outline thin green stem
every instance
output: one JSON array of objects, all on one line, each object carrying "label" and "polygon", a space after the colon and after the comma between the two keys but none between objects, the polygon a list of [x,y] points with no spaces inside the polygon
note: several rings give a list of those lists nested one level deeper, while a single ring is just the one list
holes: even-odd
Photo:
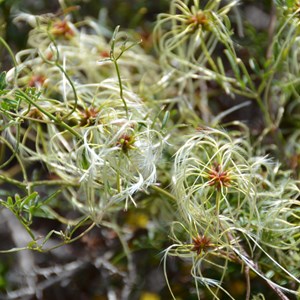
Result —
[{"label": "thin green stem", "polygon": [[21,182],[12,178],[11,178],[6,175],[0,174],[0,182],[3,181],[4,181],[13,185],[21,188],[25,188],[27,187],[27,183]]},{"label": "thin green stem", "polygon": [[55,65],[57,66],[67,79],[69,83],[71,86],[74,96],[74,98],[75,102],[73,107],[71,111],[66,115],[61,118],[64,119],[65,119],[72,115],[75,111],[77,107],[78,102],[78,98],[77,94],[76,89],[70,77],[60,64],[56,62]]},{"label": "thin green stem", "polygon": [[[28,179],[25,166],[24,165],[18,154],[15,152],[18,150],[13,149],[13,146],[5,139],[1,137],[0,136],[0,141],[3,141],[7,146],[13,153],[13,157],[17,157],[15,158],[17,159],[23,175],[24,181],[25,182],[28,182]],[[20,187],[21,182],[17,181],[14,181],[15,180],[13,179],[8,178],[6,179],[11,180],[10,182],[12,183],[13,180],[14,182],[13,184],[15,184]],[[29,187],[28,189],[28,195],[32,194],[31,193],[31,189]],[[2,166],[7,164],[4,163]],[[23,184],[27,185],[25,183]],[[3,176],[2,174],[1,176]]]},{"label": "thin green stem", "polygon": [[116,59],[113,52],[111,52],[110,58],[111,56],[111,61],[113,62],[117,75],[119,85],[120,93],[120,97],[124,105],[124,106],[126,113],[127,118],[128,116],[128,107],[123,95],[123,87],[122,80],[120,74],[119,65],[118,67],[117,59],[121,56],[119,55]]},{"label": "thin green stem", "polygon": [[27,94],[20,90],[18,90],[17,93],[27,100],[30,104],[34,106],[38,109],[44,114],[51,120],[55,122],[63,127],[77,138],[80,140],[82,140],[82,136],[80,134],[67,124],[61,119],[57,117],[45,110],[28,96]]},{"label": "thin green stem", "polygon": [[[96,226],[96,222],[92,222],[90,226],[76,237],[68,239],[66,235],[60,232],[53,231],[49,232],[41,244],[36,246],[37,247],[33,248],[28,247],[27,249],[35,250],[41,252],[47,252],[55,249],[67,244],[69,244],[78,240],[81,238],[90,231]],[[56,233],[66,239],[64,241],[52,247],[43,249],[43,247],[47,242],[53,233]],[[70,235],[72,236],[77,229],[85,224],[90,218],[89,216],[81,220],[74,228],[71,232]]]},{"label": "thin green stem", "polygon": [[14,248],[13,248],[6,250],[0,250],[1,255],[2,254],[11,253],[19,252],[22,251],[27,250],[29,249],[27,245],[26,247]]},{"label": "thin green stem", "polygon": [[151,185],[150,187],[154,190],[171,200],[176,202],[177,200],[175,196],[174,196],[170,193],[164,189],[163,189],[156,185]]},{"label": "thin green stem", "polygon": [[9,53],[13,61],[13,63],[15,67],[17,66],[17,62],[13,53],[10,47],[2,37],[0,37],[0,41],[7,50]]},{"label": "thin green stem", "polygon": [[42,186],[54,186],[52,185],[66,186],[79,187],[80,185],[81,184],[60,180],[42,180],[38,181],[28,182],[28,185],[32,186],[32,187],[44,185]]},{"label": "thin green stem", "polygon": [[216,218],[216,223],[217,221],[216,228],[217,236],[219,236],[220,226],[220,209],[221,195],[221,191],[217,190],[216,193],[216,212],[215,210]]},{"label": "thin green stem", "polygon": [[0,169],[4,168],[5,166],[9,165],[9,164],[15,157],[19,149],[20,137],[20,127],[19,118],[17,118],[15,122],[16,122],[16,126],[17,128],[16,132],[17,132],[16,136],[16,140],[15,149],[13,149],[13,146],[9,144],[7,140],[1,137],[0,136],[0,141],[4,142],[10,149],[13,152],[9,159],[7,159],[4,163],[0,165]]},{"label": "thin green stem", "polygon": [[128,107],[125,99],[123,93],[123,87],[119,66],[117,62],[126,51],[135,46],[135,45],[140,43],[141,42],[132,43],[128,46],[126,46],[126,41],[128,40],[125,40],[120,48],[120,52],[116,57],[115,52],[115,46],[117,34],[119,30],[120,26],[117,26],[113,34],[113,36],[111,42],[110,58],[109,59],[113,62],[117,75],[119,85],[120,93],[120,97],[124,105],[124,106],[126,113],[127,118],[128,116]]},{"label": "thin green stem", "polygon": [[75,111],[77,107],[78,101],[78,97],[75,86],[74,85],[70,77],[64,68],[59,64],[59,60],[60,56],[59,57],[59,52],[56,41],[55,40],[51,34],[49,32],[49,37],[54,46],[54,47],[56,51],[56,58],[55,62],[53,62],[49,60],[40,52],[39,54],[45,62],[51,65],[55,65],[64,75],[68,81],[72,89],[74,96],[75,103],[72,109],[67,115],[63,116],[62,120],[63,119],[65,119],[73,114]]}]

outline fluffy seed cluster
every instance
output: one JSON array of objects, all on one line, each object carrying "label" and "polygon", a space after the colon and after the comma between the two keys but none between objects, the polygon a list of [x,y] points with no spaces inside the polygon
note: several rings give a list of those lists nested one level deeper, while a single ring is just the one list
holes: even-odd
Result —
[{"label": "fluffy seed cluster", "polygon": [[[66,196],[77,207],[99,222],[106,213],[128,205],[128,201],[135,203],[134,194],[139,191],[146,190],[149,185],[156,183],[156,165],[161,153],[163,141],[158,125],[153,122],[155,111],[143,102],[136,92],[141,91],[144,84],[152,85],[151,76],[146,76],[142,84],[141,77],[149,72],[156,72],[157,66],[151,57],[146,55],[140,45],[135,45],[135,49],[122,52],[126,37],[120,31],[115,42],[115,56],[119,56],[117,68],[109,55],[103,55],[111,52],[111,46],[106,35],[110,34],[89,18],[81,27],[72,23],[70,19],[51,16],[35,17],[21,13],[16,20],[26,20],[34,27],[29,36],[29,43],[31,47],[16,54],[16,67],[8,72],[6,79],[21,88],[25,88],[25,96],[33,103],[28,103],[21,98],[17,114],[32,121],[25,132],[20,132],[23,142],[20,148],[22,155],[31,161],[43,161],[52,173],[56,174],[59,178],[76,186],[65,190]],[[5,134],[11,140],[17,143],[13,127],[8,127]],[[129,78],[130,82],[122,81],[120,77]],[[34,144],[31,140],[36,136]]]}]

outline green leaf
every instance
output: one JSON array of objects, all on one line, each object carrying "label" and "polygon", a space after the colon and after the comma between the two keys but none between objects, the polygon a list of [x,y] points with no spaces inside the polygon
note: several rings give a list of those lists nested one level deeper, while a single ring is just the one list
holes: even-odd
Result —
[{"label": "green leaf", "polygon": [[21,209],[26,208],[24,209],[28,209],[32,206],[35,206],[35,203],[34,202],[36,198],[38,195],[38,193],[37,192],[33,192],[33,193],[21,200],[20,207]]},{"label": "green leaf", "polygon": [[90,167],[90,163],[86,155],[86,151],[84,150],[83,150],[82,155],[81,165],[84,170],[86,170]]},{"label": "green leaf", "polygon": [[164,129],[168,121],[170,116],[170,112],[168,111],[166,111],[164,116],[163,119],[161,129]]},{"label": "green leaf", "polygon": [[[14,99],[13,99],[3,98],[5,99],[1,99],[0,105],[2,109],[7,111],[12,110],[16,110],[16,109],[18,105],[18,101]],[[5,91],[0,91],[0,96],[1,94],[1,93],[5,93]]]},{"label": "green leaf", "polygon": [[2,72],[0,75],[0,91],[4,90],[6,87],[7,86],[6,81],[6,72]]},{"label": "green leaf", "polygon": [[54,219],[56,218],[52,215],[51,214],[47,208],[48,207],[34,207],[30,209],[30,214],[35,217],[43,218],[48,219]]}]

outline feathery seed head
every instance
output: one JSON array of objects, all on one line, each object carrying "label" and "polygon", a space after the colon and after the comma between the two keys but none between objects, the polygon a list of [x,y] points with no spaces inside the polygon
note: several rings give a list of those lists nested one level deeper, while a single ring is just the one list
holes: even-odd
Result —
[{"label": "feathery seed head", "polygon": [[211,248],[211,243],[209,238],[208,238],[204,235],[199,235],[197,236],[192,238],[193,242],[193,249],[192,247],[191,251],[195,251],[199,256],[202,252],[202,251],[206,251],[210,246]]},{"label": "feathery seed head", "polygon": [[223,185],[227,187],[230,186],[230,176],[229,176],[227,171],[222,171],[222,169],[220,165],[219,164],[215,164],[215,166],[210,170],[208,175],[210,180],[209,181],[209,186],[215,186],[219,191]]}]

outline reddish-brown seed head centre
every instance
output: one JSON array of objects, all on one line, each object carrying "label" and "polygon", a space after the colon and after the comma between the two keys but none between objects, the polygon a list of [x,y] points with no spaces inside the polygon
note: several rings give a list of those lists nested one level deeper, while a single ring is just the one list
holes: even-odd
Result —
[{"label": "reddish-brown seed head centre", "polygon": [[93,125],[95,122],[96,117],[98,116],[99,110],[97,108],[93,107],[90,107],[81,112],[81,120],[80,122],[81,126],[87,125]]},{"label": "reddish-brown seed head centre", "polygon": [[193,248],[190,250],[197,252],[197,255],[201,254],[201,252],[206,250],[211,246],[209,238],[203,235],[202,236],[198,235],[197,237],[192,238],[193,240]]},{"label": "reddish-brown seed head centre", "polygon": [[46,77],[42,75],[33,75],[30,79],[28,83],[29,86],[32,87],[41,87],[44,83],[46,79]]},{"label": "reddish-brown seed head centre", "polygon": [[222,171],[221,167],[218,163],[214,169],[210,170],[209,177],[210,178],[209,185],[212,186],[216,186],[218,190],[219,188],[220,190],[221,186],[229,186],[230,180],[230,178],[227,171]]},{"label": "reddish-brown seed head centre", "polygon": [[126,152],[130,149],[134,149],[134,145],[135,139],[133,135],[127,134],[123,134],[118,141],[117,145],[120,146],[123,151]]},{"label": "reddish-brown seed head centre", "polygon": [[69,39],[74,36],[74,32],[69,25],[66,20],[61,20],[63,21],[58,21],[55,23],[54,23],[51,31],[53,35],[58,36],[62,36],[67,39]]},{"label": "reddish-brown seed head centre", "polygon": [[194,15],[190,16],[187,21],[187,24],[193,24],[195,26],[204,26],[204,27],[208,24],[208,20],[204,12],[203,11],[199,11]]}]

